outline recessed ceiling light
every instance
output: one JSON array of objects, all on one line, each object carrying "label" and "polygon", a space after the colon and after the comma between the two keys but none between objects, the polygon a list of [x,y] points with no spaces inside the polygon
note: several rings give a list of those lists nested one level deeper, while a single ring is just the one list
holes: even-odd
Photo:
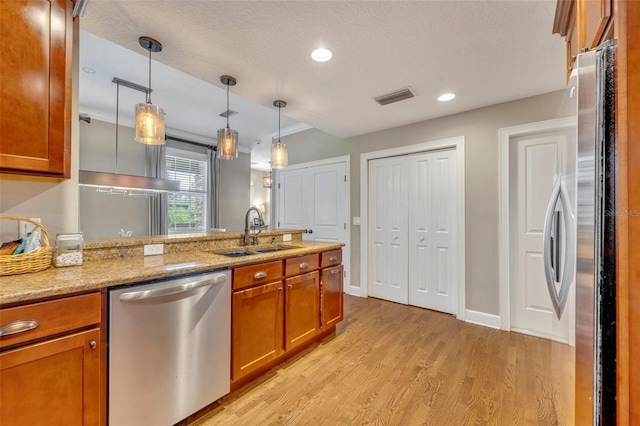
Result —
[{"label": "recessed ceiling light", "polygon": [[86,73],[91,74],[95,74],[96,71],[92,68],[90,67],[83,67],[83,71]]},{"label": "recessed ceiling light", "polygon": [[332,53],[330,50],[322,48],[318,48],[311,53],[311,56],[315,61],[320,62],[324,62],[329,61],[332,57]]},{"label": "recessed ceiling light", "polygon": [[454,99],[456,95],[452,93],[447,93],[449,94],[444,94],[438,97],[437,100],[443,102],[448,101]]}]

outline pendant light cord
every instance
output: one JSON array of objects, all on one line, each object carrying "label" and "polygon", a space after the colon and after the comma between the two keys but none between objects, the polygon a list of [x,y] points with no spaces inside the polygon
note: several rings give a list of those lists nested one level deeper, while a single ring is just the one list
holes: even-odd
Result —
[{"label": "pendant light cord", "polygon": [[120,82],[117,82],[117,86],[116,107],[116,128],[115,149],[115,173],[118,174],[118,143],[119,115],[119,94]]},{"label": "pendant light cord", "polygon": [[278,142],[281,142],[281,109],[282,107],[280,106],[278,107],[279,111],[279,116],[278,114],[279,120],[279,127]]},{"label": "pendant light cord", "polygon": [[229,128],[229,83],[231,82],[227,81],[227,101],[226,116],[227,128]]},{"label": "pendant light cord", "polygon": [[149,84],[147,92],[147,98],[146,102],[151,105],[151,53],[152,47],[150,42],[148,46],[149,56],[149,68],[148,66],[149,74]]}]

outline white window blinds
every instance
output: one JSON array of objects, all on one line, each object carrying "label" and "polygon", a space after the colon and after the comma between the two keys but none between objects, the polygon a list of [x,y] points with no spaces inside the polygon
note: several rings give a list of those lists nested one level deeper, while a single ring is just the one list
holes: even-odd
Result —
[{"label": "white window blinds", "polygon": [[206,232],[207,205],[206,201],[207,191],[207,160],[202,160],[167,154],[166,158],[167,166],[167,179],[178,180],[180,184],[180,192],[168,193],[168,223],[169,233],[179,233]]}]

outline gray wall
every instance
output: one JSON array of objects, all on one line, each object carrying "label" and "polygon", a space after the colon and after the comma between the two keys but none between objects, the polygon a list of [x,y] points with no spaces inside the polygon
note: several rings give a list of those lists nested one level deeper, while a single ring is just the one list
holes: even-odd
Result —
[{"label": "gray wall", "polygon": [[[498,200],[499,152],[498,129],[506,127],[556,118],[561,103],[562,95],[560,91],[496,105],[343,140],[314,129],[283,138],[289,149],[289,162],[293,164],[351,154],[351,216],[360,216],[360,154],[378,150],[421,143],[459,136],[465,136],[466,214],[465,242],[466,246],[466,309],[499,315],[498,228]],[[360,226],[351,226],[351,255],[352,285],[360,286]]]},{"label": "gray wall", "polygon": [[[38,217],[49,232],[53,245],[57,233],[78,232],[78,185],[78,120],[71,120],[71,179],[65,180],[9,175],[0,175],[0,214],[33,217]],[[71,117],[78,117],[78,94],[79,20],[74,20],[72,95],[72,106]],[[0,241],[12,240],[18,237],[18,222],[2,220],[0,224]]]},{"label": "gray wall", "polygon": [[[140,197],[125,197],[121,195],[111,195],[107,193],[97,192],[95,188],[80,188],[79,202],[80,218],[80,228],[86,238],[106,238],[117,237],[120,230],[131,231],[133,236],[149,235],[149,199]],[[115,124],[93,119],[90,123],[80,122],[80,170],[86,170],[116,173],[116,141]],[[145,146],[134,141],[134,128],[119,125],[117,151],[117,172],[122,174],[145,176]]]},{"label": "gray wall", "polygon": [[220,161],[221,166],[221,192],[220,196],[221,204],[221,227],[231,231],[244,230],[244,220],[245,214],[250,205],[250,200],[251,158],[250,154],[239,153],[238,158],[232,161]]},{"label": "gray wall", "polygon": [[[149,201],[145,198],[134,198],[97,192],[91,188],[80,188],[80,222],[82,230],[88,238],[100,238],[117,237],[120,230],[132,231],[132,235],[149,235]],[[250,204],[250,154],[240,153],[237,160],[229,161],[221,161],[221,227],[230,230],[244,230],[244,215]],[[80,169],[107,172],[115,172],[115,124],[93,119],[90,124],[82,122],[80,128]],[[145,176],[145,146],[134,141],[134,129],[120,124],[118,136],[118,173]],[[206,154],[206,148],[168,140],[167,146]]]}]

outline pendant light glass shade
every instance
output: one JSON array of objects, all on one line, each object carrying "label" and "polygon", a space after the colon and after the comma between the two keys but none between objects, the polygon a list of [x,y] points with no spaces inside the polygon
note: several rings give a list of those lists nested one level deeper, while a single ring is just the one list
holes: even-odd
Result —
[{"label": "pendant light glass shade", "polygon": [[158,52],[162,51],[162,45],[158,41],[148,37],[139,37],[139,44],[144,48],[149,51],[149,86],[147,92],[146,103],[140,103],[135,105],[135,139],[137,142],[149,145],[161,145],[165,143],[165,114],[162,108],[152,104],[151,99],[151,52]]},{"label": "pendant light glass shade", "polygon": [[287,167],[288,163],[288,150],[286,145],[282,143],[280,138],[281,124],[281,109],[286,107],[287,103],[282,100],[275,100],[273,103],[274,106],[278,108],[278,140],[276,144],[272,145],[271,150],[271,167],[274,169],[283,169]]},{"label": "pendant light glass shade", "polygon": [[220,77],[221,83],[227,86],[227,103],[226,116],[227,122],[226,127],[217,131],[217,149],[218,155],[221,160],[235,160],[238,156],[238,132],[229,128],[229,117],[230,113],[229,106],[229,87],[236,85],[237,81],[234,77],[224,75]]},{"label": "pendant light glass shade", "polygon": [[227,124],[227,127],[223,129],[219,129],[217,132],[217,151],[220,159],[227,160],[232,160],[238,158],[238,132],[231,129]]},{"label": "pendant light glass shade", "polygon": [[149,103],[140,103],[135,105],[135,141],[149,145],[161,145],[165,143],[165,114],[162,108]]},{"label": "pendant light glass shade", "polygon": [[271,164],[273,169],[283,169],[287,167],[288,163],[288,153],[287,146],[279,140],[276,144],[272,145],[271,152]]}]

